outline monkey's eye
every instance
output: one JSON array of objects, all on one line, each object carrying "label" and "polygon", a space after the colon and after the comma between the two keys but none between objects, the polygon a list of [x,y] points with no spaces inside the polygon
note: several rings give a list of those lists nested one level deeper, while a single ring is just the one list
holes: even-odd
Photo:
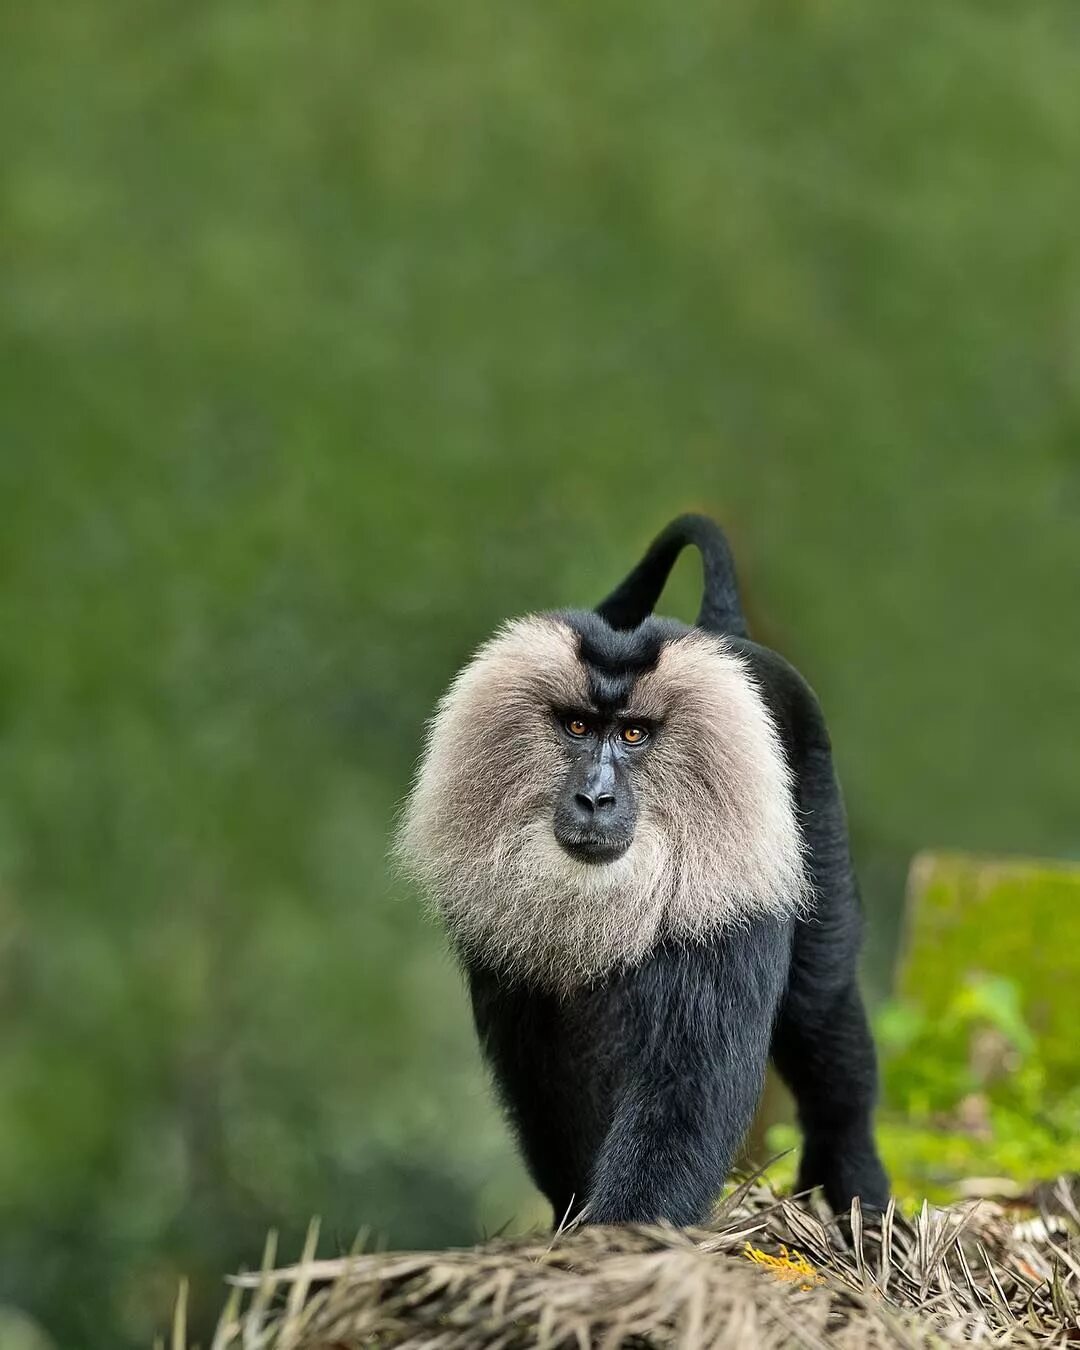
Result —
[{"label": "monkey's eye", "polygon": [[628,725],[623,728],[621,732],[621,738],[626,744],[633,745],[638,745],[647,740],[649,733],[646,727],[638,725]]},{"label": "monkey's eye", "polygon": [[566,731],[574,738],[583,738],[588,734],[589,730],[588,724],[580,718],[574,717],[569,717],[565,719],[563,724]]}]

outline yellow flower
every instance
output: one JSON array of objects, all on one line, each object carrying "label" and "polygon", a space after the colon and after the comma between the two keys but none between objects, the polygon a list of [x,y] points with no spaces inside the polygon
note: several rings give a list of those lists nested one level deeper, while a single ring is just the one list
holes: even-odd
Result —
[{"label": "yellow flower", "polygon": [[823,1282],[824,1278],[801,1253],[794,1249],[789,1250],[785,1245],[780,1245],[780,1256],[771,1255],[753,1246],[748,1240],[744,1248],[744,1254],[747,1259],[770,1270],[777,1278],[791,1282],[798,1282],[801,1290],[808,1290]]}]

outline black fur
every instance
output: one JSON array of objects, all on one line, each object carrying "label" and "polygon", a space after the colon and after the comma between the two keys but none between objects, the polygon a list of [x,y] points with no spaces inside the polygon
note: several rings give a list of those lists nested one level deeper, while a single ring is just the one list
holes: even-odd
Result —
[{"label": "black fur", "polygon": [[842,794],[832,764],[830,740],[819,702],[800,674],[780,656],[745,639],[731,642],[749,661],[780,731],[795,778],[796,796],[814,891],[813,915],[795,924],[790,973],[772,1040],[772,1059],[795,1097],[804,1140],[797,1185],[800,1191],[820,1185],[835,1213],[846,1211],[857,1194],[871,1208],[884,1208],[888,1198],[888,1180],[875,1148],[872,1117],[877,1093],[876,1055],[857,981],[857,964],[862,935],[862,910],[850,853]]},{"label": "black fur", "polygon": [[806,921],[757,919],[696,946],[661,942],[640,965],[569,997],[559,997],[472,965],[468,971],[477,1030],[531,1173],[559,1219],[583,1209],[589,1222],[669,1221],[682,1225],[702,1220],[722,1188],[757,1106],[769,1054],[794,1093],[804,1137],[798,1187],[821,1186],[834,1212],[846,1211],[857,1194],[868,1207],[884,1207],[889,1187],[872,1138],[877,1076],[875,1054],[855,976],[862,917],[848,847],[846,822],[823,716],[810,687],[784,659],[746,638],[730,556],[720,528],[700,517],[682,517],[661,535],[629,578],[591,615],[569,615],[598,690],[616,700],[625,680],[656,662],[661,646],[683,626],[648,616],[684,543],[697,543],[705,557],[706,593],[698,625],[725,634],[750,665],[782,738],[794,779],[815,894],[815,911]]},{"label": "black fur", "polygon": [[694,544],[701,552],[704,575],[703,601],[696,623],[699,628],[747,637],[747,628],[740,601],[735,568],[727,541],[721,529],[705,516],[687,514],[677,518],[653,541],[642,560],[626,579],[597,608],[597,613],[613,628],[621,630],[636,628],[652,613],[679,553],[687,544]]},{"label": "black fur", "polygon": [[571,610],[558,615],[578,634],[578,653],[588,672],[590,698],[598,709],[612,709],[622,706],[633,683],[639,675],[655,668],[665,642],[678,633],[686,631],[685,626],[676,621],[646,616],[632,630],[612,627],[599,613]]}]

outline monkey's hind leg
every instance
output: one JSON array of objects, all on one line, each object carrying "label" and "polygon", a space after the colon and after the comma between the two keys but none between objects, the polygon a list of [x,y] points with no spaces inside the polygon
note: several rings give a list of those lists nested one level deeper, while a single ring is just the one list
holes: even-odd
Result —
[{"label": "monkey's hind leg", "polygon": [[824,998],[804,981],[793,986],[774,1034],[772,1053],[777,1068],[794,1095],[804,1138],[797,1183],[799,1192],[821,1186],[835,1215],[847,1213],[856,1195],[865,1208],[884,1209],[889,1197],[889,1181],[878,1155],[873,1135],[873,1116],[877,1087],[876,1055],[860,994],[854,982]]}]

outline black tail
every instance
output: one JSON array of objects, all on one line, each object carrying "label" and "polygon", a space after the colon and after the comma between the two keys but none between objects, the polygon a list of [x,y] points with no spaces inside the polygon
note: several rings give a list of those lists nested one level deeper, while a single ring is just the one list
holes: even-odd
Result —
[{"label": "black tail", "polygon": [[704,594],[696,625],[712,631],[747,636],[746,622],[741,607],[733,560],[726,538],[718,525],[706,517],[698,515],[683,515],[674,520],[653,542],[641,561],[628,576],[597,608],[597,613],[616,629],[634,629],[653,611],[679,553],[688,544],[696,545],[702,555],[704,576]]}]

